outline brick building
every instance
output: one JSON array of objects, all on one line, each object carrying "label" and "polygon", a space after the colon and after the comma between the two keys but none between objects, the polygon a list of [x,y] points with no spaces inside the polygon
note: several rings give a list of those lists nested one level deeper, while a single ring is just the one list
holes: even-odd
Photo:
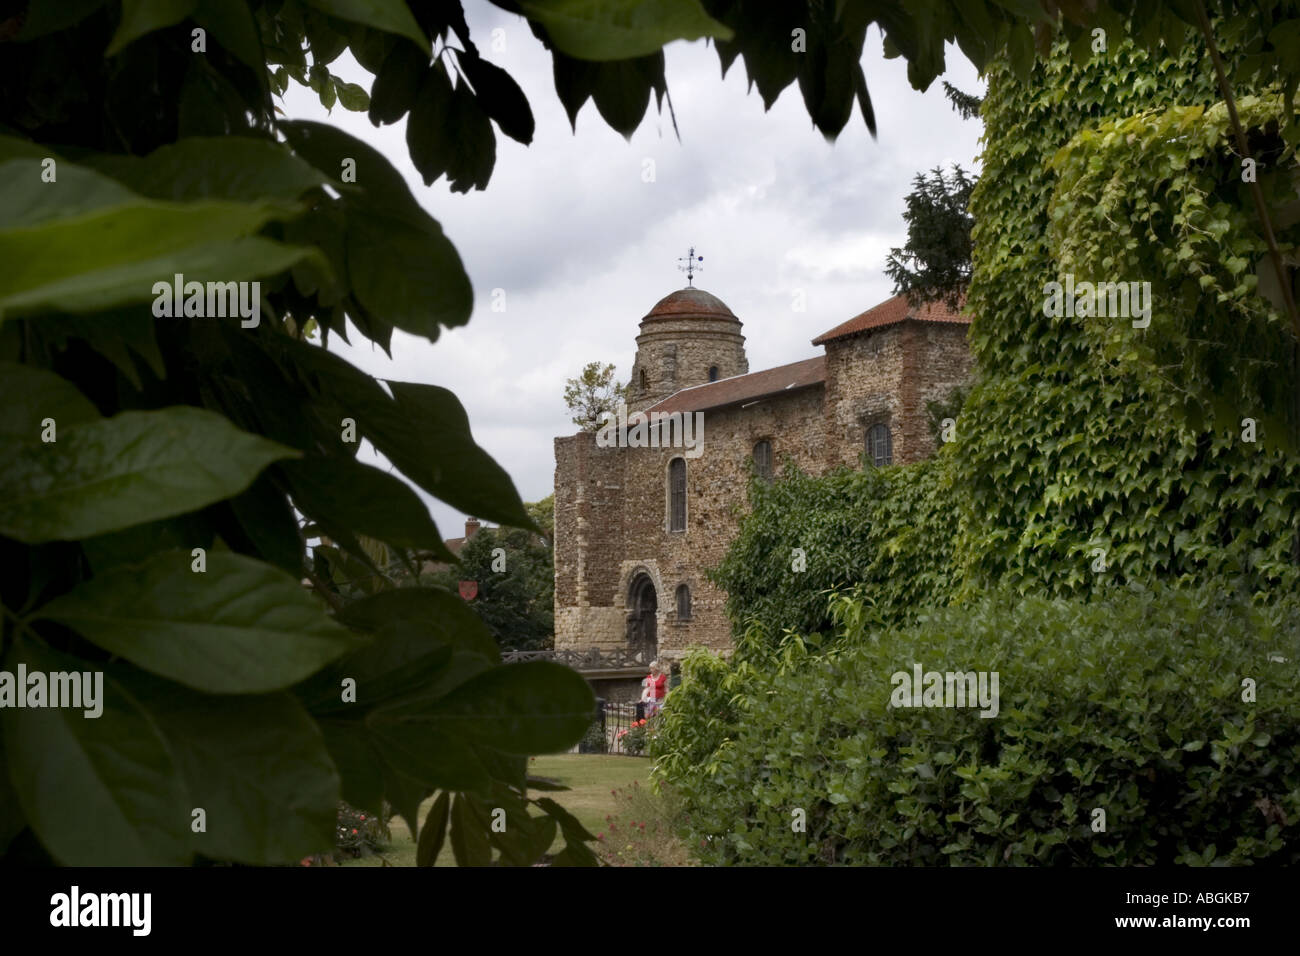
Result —
[{"label": "brick building", "polygon": [[[969,319],[939,306],[913,307],[899,295],[812,339],[825,350],[821,356],[758,372],[749,372],[740,320],[716,296],[690,287],[665,296],[641,321],[628,406],[660,418],[678,413],[704,425],[699,448],[613,446],[588,432],[555,439],[555,648],[639,652],[642,658],[676,659],[694,643],[723,651],[732,645],[723,594],[703,574],[720,560],[736,533],[751,470],[770,476],[789,460],[813,475],[834,467],[913,462],[934,452],[925,403],[943,399],[969,376],[972,363],[965,339]],[[667,445],[671,424],[659,429]]]}]

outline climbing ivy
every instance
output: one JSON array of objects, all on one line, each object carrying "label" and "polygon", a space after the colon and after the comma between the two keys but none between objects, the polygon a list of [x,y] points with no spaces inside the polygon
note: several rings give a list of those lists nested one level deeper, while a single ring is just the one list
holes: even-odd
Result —
[{"label": "climbing ivy", "polygon": [[[1155,54],[1115,38],[1106,52],[1081,58],[1059,43],[1022,83],[1001,63],[990,67],[982,177],[971,199],[975,221],[971,344],[983,377],[962,412],[954,499],[962,514],[956,549],[964,595],[994,581],[1054,594],[1092,593],[1124,580],[1161,578],[1216,586],[1232,581],[1258,594],[1292,587],[1298,578],[1292,553],[1300,480],[1281,425],[1294,384],[1279,320],[1255,292],[1252,276],[1262,248],[1239,199],[1215,83],[1199,38],[1189,33],[1179,51]],[[1149,329],[1134,329],[1130,320],[1049,316],[1044,307],[1046,285],[1068,273],[1083,281],[1149,281],[1156,304]],[[1271,108],[1263,98],[1244,105],[1246,122],[1264,124]],[[1259,421],[1254,443],[1223,422],[1244,418]],[[1212,327],[1220,341],[1204,341]]]}]

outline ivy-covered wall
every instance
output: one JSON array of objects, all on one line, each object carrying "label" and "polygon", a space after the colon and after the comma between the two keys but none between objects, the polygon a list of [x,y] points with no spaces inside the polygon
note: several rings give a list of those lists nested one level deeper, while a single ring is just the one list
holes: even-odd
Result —
[{"label": "ivy-covered wall", "polygon": [[[1168,148],[1107,152],[1123,134],[1093,135],[1085,130],[1148,111],[1212,105],[1218,98],[1204,46],[1188,41],[1177,56],[1154,57],[1112,37],[1109,50],[1075,63],[1062,45],[1022,83],[1003,64],[990,65],[982,178],[973,196],[975,258],[969,300],[974,316],[970,341],[983,377],[961,414],[954,495],[962,516],[955,550],[966,593],[996,582],[1056,594],[1085,594],[1127,580],[1171,578],[1184,583],[1240,582],[1256,593],[1294,588],[1298,572],[1292,552],[1300,494],[1296,456],[1284,451],[1283,400],[1296,387],[1280,322],[1234,277],[1252,272],[1261,250],[1244,222],[1214,200],[1237,188],[1240,176],[1221,117],[1210,137],[1190,135],[1211,120],[1193,109],[1183,130],[1163,128]],[[1153,307],[1148,328],[1134,328],[1130,318],[1048,316],[1044,307],[1046,285],[1068,274],[1081,281],[1150,281]],[[1224,342],[1205,346],[1202,357],[1242,355],[1224,366],[1183,360],[1188,340],[1224,329]],[[1180,254],[1181,241],[1211,277],[1203,281]],[[1255,441],[1244,440],[1244,418],[1256,419]],[[1185,208],[1188,195],[1205,201],[1202,211]],[[1191,138],[1204,147],[1199,156],[1187,146]],[[1185,348],[1169,350],[1181,334]]]}]

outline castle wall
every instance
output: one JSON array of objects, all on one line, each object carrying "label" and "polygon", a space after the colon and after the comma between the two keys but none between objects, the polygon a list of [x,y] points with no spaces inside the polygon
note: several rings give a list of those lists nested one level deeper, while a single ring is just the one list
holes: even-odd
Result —
[{"label": "castle wall", "polygon": [[966,344],[967,325],[908,321],[826,342],[826,396],[827,464],[857,467],[861,461],[868,429],[879,422],[890,427],[894,464],[905,464],[923,459],[936,450],[929,432],[926,403],[943,399],[969,376],[974,364]]},{"label": "castle wall", "polygon": [[[934,452],[927,422],[926,402],[943,399],[969,376],[973,365],[966,343],[967,325],[908,321],[826,342],[826,383],[705,413],[702,455],[686,459],[683,449],[597,447],[593,433],[555,439],[555,647],[584,650],[594,647],[609,651],[627,647],[633,580],[648,575],[657,598],[655,629],[660,658],[679,658],[693,644],[724,652],[732,647],[724,595],[704,575],[723,558],[746,511],[754,445],[761,440],[771,441],[776,475],[790,462],[815,475],[839,465],[859,466],[868,427],[879,421],[890,426],[895,464],[916,461]],[[747,371],[740,339],[697,319],[644,320],[639,341],[638,369],[654,359],[656,376],[649,381],[655,398],[671,376],[676,388],[699,384],[705,364],[718,364],[721,378]],[[669,531],[669,463],[678,456],[686,460],[687,509],[685,531]],[[684,583],[691,591],[690,619],[678,619],[676,591]]]}]

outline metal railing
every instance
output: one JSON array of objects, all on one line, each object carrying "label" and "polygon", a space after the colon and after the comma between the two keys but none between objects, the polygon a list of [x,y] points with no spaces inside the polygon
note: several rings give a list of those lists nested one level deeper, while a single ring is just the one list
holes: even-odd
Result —
[{"label": "metal railing", "polygon": [[555,650],[508,651],[502,652],[502,663],[542,660],[552,660],[566,665],[578,671],[609,670],[647,667],[654,656],[649,651],[621,649],[606,651],[595,647],[584,651],[567,649]]},{"label": "metal railing", "polygon": [[647,729],[649,725],[639,723],[649,719],[650,706],[643,702],[609,702],[598,698],[595,718],[586,736],[575,748],[573,752],[645,756]]}]

